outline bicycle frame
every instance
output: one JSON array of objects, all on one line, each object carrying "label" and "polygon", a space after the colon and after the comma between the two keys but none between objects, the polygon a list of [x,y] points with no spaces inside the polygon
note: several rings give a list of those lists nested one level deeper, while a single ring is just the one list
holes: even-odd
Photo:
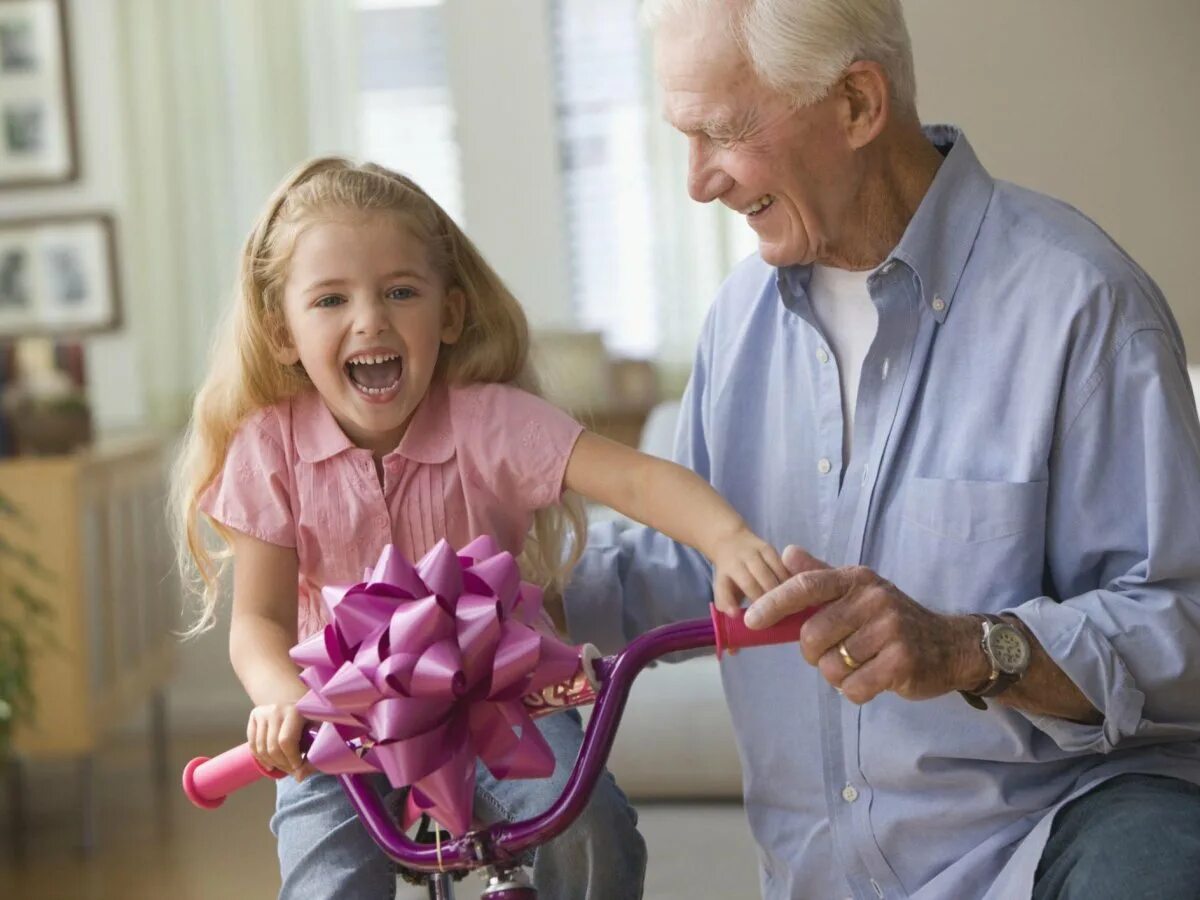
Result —
[{"label": "bicycle frame", "polygon": [[[804,609],[767,629],[749,630],[739,616],[729,618],[712,607],[710,619],[698,619],[662,626],[636,638],[620,653],[593,661],[598,687],[592,713],[577,760],[559,799],[536,818],[514,823],[503,822],[431,845],[412,840],[396,824],[365,775],[338,775],[340,783],[367,831],[386,856],[408,870],[426,875],[431,898],[452,898],[449,874],[485,868],[491,878],[480,897],[489,900],[536,900],[537,894],[521,870],[520,855],[559,836],[582,813],[607,761],[633,681],[648,663],[670,654],[716,646],[718,658],[725,650],[796,641],[802,624],[817,608]],[[184,790],[196,805],[206,808],[218,806],[227,794],[264,776],[282,777],[282,773],[262,769],[244,744],[212,760],[197,758],[187,765],[183,778]],[[309,728],[309,741],[316,730]]]}]

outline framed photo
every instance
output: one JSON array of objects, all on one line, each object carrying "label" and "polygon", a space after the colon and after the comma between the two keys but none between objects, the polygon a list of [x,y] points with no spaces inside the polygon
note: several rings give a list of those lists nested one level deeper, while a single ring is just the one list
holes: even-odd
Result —
[{"label": "framed photo", "polygon": [[0,338],[26,335],[86,333],[113,329],[121,322],[113,219],[102,214],[22,221],[0,222]]},{"label": "framed photo", "polygon": [[29,186],[72,181],[78,173],[73,105],[69,69],[65,0],[0,0],[0,188]]}]

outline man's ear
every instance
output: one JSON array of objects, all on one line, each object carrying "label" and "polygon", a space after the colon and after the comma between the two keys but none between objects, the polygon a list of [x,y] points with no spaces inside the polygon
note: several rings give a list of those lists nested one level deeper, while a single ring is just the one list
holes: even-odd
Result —
[{"label": "man's ear", "polygon": [[879,63],[867,60],[861,60],[851,64],[844,73],[841,88],[844,98],[844,115],[843,124],[848,142],[853,149],[861,149],[877,137],[890,120],[890,85],[885,71]]},{"label": "man's ear", "polygon": [[461,336],[465,322],[465,314],[466,300],[465,295],[461,288],[455,287],[447,291],[443,307],[443,326],[441,336],[442,343],[453,344],[457,342]]}]

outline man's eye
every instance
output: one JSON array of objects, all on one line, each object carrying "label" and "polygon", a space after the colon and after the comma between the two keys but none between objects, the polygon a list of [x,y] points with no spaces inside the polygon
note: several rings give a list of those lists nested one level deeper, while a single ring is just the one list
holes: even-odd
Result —
[{"label": "man's eye", "polygon": [[334,295],[328,295],[317,299],[314,305],[321,308],[327,308],[339,305],[344,302],[340,296]]},{"label": "man's eye", "polygon": [[396,287],[387,292],[388,299],[401,300],[409,299],[415,295],[415,291],[407,287]]}]

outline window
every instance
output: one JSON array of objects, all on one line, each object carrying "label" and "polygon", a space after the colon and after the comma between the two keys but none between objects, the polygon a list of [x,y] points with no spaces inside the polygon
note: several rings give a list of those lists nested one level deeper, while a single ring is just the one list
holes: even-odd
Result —
[{"label": "window", "polygon": [[637,0],[553,0],[552,17],[558,128],[574,315],[579,328],[601,331],[612,354],[643,358],[655,355],[659,345],[658,282],[654,264],[650,164],[648,153],[642,33],[637,18]]},{"label": "window", "polygon": [[461,225],[463,209],[459,151],[455,137],[455,119],[446,61],[446,43],[442,0],[358,0],[358,35],[360,50],[361,147],[364,157],[413,177]]}]

